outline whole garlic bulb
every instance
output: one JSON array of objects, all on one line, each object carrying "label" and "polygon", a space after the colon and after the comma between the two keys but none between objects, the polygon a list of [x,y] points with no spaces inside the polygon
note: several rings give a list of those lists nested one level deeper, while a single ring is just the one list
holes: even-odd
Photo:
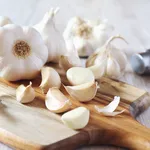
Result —
[{"label": "whole garlic bulb", "polygon": [[0,27],[1,27],[8,24],[12,24],[12,21],[10,20],[11,19],[5,16],[0,16]]},{"label": "whole garlic bulb", "polygon": [[33,26],[41,35],[48,49],[48,58],[47,62],[53,62],[58,63],[59,61],[60,56],[65,54],[66,53],[66,49],[64,40],[62,36],[56,28],[55,25],[55,19],[54,21],[55,16],[57,13],[59,9],[60,8],[53,9],[55,8],[51,8],[44,16],[42,20],[37,24]]},{"label": "whole garlic bulb", "polygon": [[117,36],[110,37],[110,38],[105,44],[105,45],[95,51],[95,53],[88,58],[86,64],[87,68],[88,66],[91,71],[92,71],[95,76],[96,79],[98,79],[103,76],[106,76],[112,78],[119,78],[124,72],[126,67],[127,61],[126,55],[120,50],[113,46],[110,47],[110,43],[115,39],[119,39],[118,38],[123,40],[127,43],[124,38],[120,37],[122,36],[117,35]]},{"label": "whole garlic bulb", "polygon": [[5,80],[14,81],[24,79],[31,79],[36,77],[47,60],[48,52],[47,48],[44,43],[41,36],[40,35],[34,28],[30,27],[23,27],[16,25],[10,24],[4,26],[0,28],[0,77],[7,79]]},{"label": "whole garlic bulb", "polygon": [[85,20],[79,17],[75,17],[71,19],[70,19],[65,30],[64,31],[63,35],[66,43],[67,49],[70,44],[71,40],[72,39],[76,49],[78,50],[79,56],[88,56],[92,54],[98,47],[103,45],[109,37],[109,35],[113,29],[114,28],[110,25],[109,25],[107,21],[105,20],[102,21],[98,20],[94,22],[89,20]]}]

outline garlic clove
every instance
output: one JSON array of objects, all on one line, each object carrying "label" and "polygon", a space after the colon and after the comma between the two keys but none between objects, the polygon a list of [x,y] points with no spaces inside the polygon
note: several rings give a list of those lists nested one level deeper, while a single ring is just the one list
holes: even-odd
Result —
[{"label": "garlic clove", "polygon": [[91,70],[87,68],[79,67],[73,67],[69,69],[66,74],[67,78],[72,85],[78,85],[83,84],[89,82],[94,82],[95,79],[93,74]]},{"label": "garlic clove", "polygon": [[45,104],[47,108],[51,111],[56,113],[60,113],[65,112],[71,109],[71,103],[69,99],[57,88],[50,88],[46,96]]},{"label": "garlic clove", "polygon": [[99,88],[97,84],[97,82],[89,82],[84,84],[73,86],[64,86],[66,90],[69,94],[70,96],[76,100],[80,101],[81,102],[86,102],[92,100],[95,96],[98,88]]},{"label": "garlic clove", "polygon": [[124,110],[120,111],[113,112],[115,111],[115,110],[118,106],[120,102],[120,97],[119,96],[115,96],[113,101],[106,106],[102,108],[99,108],[99,107],[95,105],[95,110],[96,108],[97,112],[101,113],[106,116],[115,116],[124,112]]},{"label": "garlic clove", "polygon": [[71,68],[73,67],[80,66],[81,66],[80,63],[80,62],[79,58],[78,58],[74,56],[73,57],[75,58],[72,59],[72,56],[66,56],[62,55],[60,58],[59,62],[59,66],[65,70],[66,71]]},{"label": "garlic clove", "polygon": [[20,102],[21,103],[28,103],[33,101],[35,97],[35,92],[33,88],[32,87],[32,83],[31,81],[29,85],[25,87],[24,85],[20,85],[16,90],[16,100]]},{"label": "garlic clove", "polygon": [[83,107],[77,107],[79,108],[75,108],[75,109],[68,112],[62,115],[61,119],[63,123],[69,127],[69,128],[74,129],[81,129],[85,127],[88,123],[89,122],[90,112],[87,108]]},{"label": "garlic clove", "polygon": [[0,16],[0,27],[2,27],[8,24],[12,24],[12,21],[10,20],[11,19],[5,16]]},{"label": "garlic clove", "polygon": [[43,93],[48,93],[46,92],[50,89],[49,88],[55,87],[60,88],[61,84],[61,79],[59,75],[56,70],[51,67],[44,67],[41,69],[42,81],[40,85],[40,87],[43,91]]},{"label": "garlic clove", "polygon": [[128,64],[127,58],[124,52],[114,47],[112,47],[112,50],[110,52],[112,57],[115,58],[115,59],[118,63],[120,67],[122,73],[123,71],[124,73],[125,68],[126,70],[127,62]]},{"label": "garlic clove", "polygon": [[119,64],[118,63],[114,58],[110,57],[109,57],[107,61],[106,75],[107,76],[111,78],[116,78],[120,77],[121,73]]},{"label": "garlic clove", "polygon": [[106,63],[108,62],[104,61],[99,64],[88,67],[88,69],[90,69],[93,73],[96,80],[100,79],[105,73]]}]

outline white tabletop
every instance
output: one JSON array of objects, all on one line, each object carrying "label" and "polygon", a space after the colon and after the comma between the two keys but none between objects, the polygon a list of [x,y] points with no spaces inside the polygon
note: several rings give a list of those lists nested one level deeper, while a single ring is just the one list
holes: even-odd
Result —
[{"label": "white tabletop", "polygon": [[[91,19],[101,18],[103,19],[108,18],[109,22],[113,24],[115,28],[114,34],[119,33],[128,41],[129,45],[124,47],[124,52],[130,57],[131,53],[142,52],[146,50],[146,49],[150,48],[150,1],[148,0],[12,0],[14,1],[8,0],[0,0],[0,16],[9,16],[16,24],[25,25],[32,25],[37,23],[41,19],[45,12],[49,10],[51,7],[55,7],[59,6],[61,13],[58,14],[57,19],[57,23],[58,29],[62,32],[66,24],[68,19],[74,16],[79,16]],[[126,82],[149,91],[150,91],[150,77],[142,77],[135,75],[129,67],[127,72],[122,80],[126,81]],[[90,147],[82,148],[82,150],[98,150],[102,149],[109,150],[117,149],[118,148],[108,147],[97,147]],[[10,148],[0,143],[0,150],[9,150]],[[147,121],[143,116],[140,119],[143,123]]]}]

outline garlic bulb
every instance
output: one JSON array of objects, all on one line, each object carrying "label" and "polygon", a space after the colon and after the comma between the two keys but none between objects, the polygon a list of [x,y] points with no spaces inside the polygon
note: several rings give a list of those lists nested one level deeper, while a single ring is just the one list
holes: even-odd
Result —
[{"label": "garlic bulb", "polygon": [[66,44],[67,48],[69,46],[71,41],[73,40],[73,43],[76,49],[78,50],[79,56],[88,56],[92,54],[98,47],[103,45],[109,37],[109,35],[113,29],[114,28],[110,25],[109,25],[107,21],[105,20],[102,21],[98,20],[94,22],[89,20],[85,20],[79,17],[73,17],[75,18],[71,18],[68,23],[66,29],[65,29],[63,34]]},{"label": "garlic bulb", "polygon": [[3,26],[8,24],[12,24],[12,21],[10,20],[11,19],[5,16],[0,16],[0,27],[4,27]]},{"label": "garlic bulb", "polygon": [[48,49],[48,60],[46,61],[51,62],[49,61],[58,63],[59,61],[60,56],[65,54],[67,51],[66,49],[64,40],[62,36],[58,31],[55,26],[55,19],[54,21],[55,16],[57,13],[59,9],[60,8],[53,9],[55,8],[51,8],[48,12],[47,11],[43,18],[38,24],[34,25],[34,28],[41,34],[44,41]]},{"label": "garlic bulb", "polygon": [[91,70],[87,68],[79,67],[73,67],[69,69],[66,74],[68,81],[73,85],[79,85],[90,82],[94,82],[95,78],[94,80],[94,76]]},{"label": "garlic bulb", "polygon": [[33,101],[35,97],[35,92],[33,88],[32,87],[32,83],[31,81],[29,85],[25,87],[24,85],[20,85],[16,90],[16,97],[17,101],[19,101],[21,103],[28,103]]},{"label": "garlic bulb", "polygon": [[124,72],[126,68],[127,63],[127,59],[125,54],[120,50],[113,46],[110,47],[111,42],[115,39],[119,39],[118,38],[123,40],[127,43],[121,36],[117,35],[110,38],[105,44],[105,45],[95,51],[95,53],[88,58],[86,62],[86,66],[92,71],[95,77],[95,79],[99,79],[100,77],[105,76],[112,78],[116,78],[114,79],[121,77],[121,76]]},{"label": "garlic bulb", "polygon": [[50,88],[46,96],[45,104],[48,109],[53,112],[57,113],[61,113],[69,110],[70,108],[71,110],[71,103],[69,99],[57,88]]},{"label": "garlic bulb", "polygon": [[56,87],[60,88],[61,84],[61,79],[59,75],[56,70],[50,67],[44,67],[41,69],[42,81],[40,85],[40,87],[43,91],[43,93],[48,93],[46,92],[50,89],[48,88]]},{"label": "garlic bulb", "polygon": [[5,80],[14,81],[24,79],[31,79],[36,77],[45,63],[47,59],[48,51],[40,35],[36,30],[31,27],[21,27],[17,25],[10,24],[4,26],[0,28],[0,77],[7,79]]},{"label": "garlic bulb", "polygon": [[83,107],[79,107],[77,108],[76,108],[62,115],[61,119],[63,123],[69,127],[69,128],[74,129],[81,129],[85,127],[88,123],[89,122],[90,112],[87,108]]},{"label": "garlic bulb", "polygon": [[99,88],[97,84],[97,82],[89,82],[84,84],[73,86],[64,86],[66,90],[69,94],[70,96],[76,100],[83,102],[86,102],[92,100],[95,96],[97,92],[98,87]]}]

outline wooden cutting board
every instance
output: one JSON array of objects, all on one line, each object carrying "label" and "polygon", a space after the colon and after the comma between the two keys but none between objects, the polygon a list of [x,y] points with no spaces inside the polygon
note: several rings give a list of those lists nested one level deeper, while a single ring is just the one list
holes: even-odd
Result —
[{"label": "wooden cutting board", "polygon": [[[21,104],[16,101],[15,95],[15,91],[16,87],[22,83],[27,84],[30,82],[28,81],[13,82],[8,82],[0,78],[0,101],[1,99],[0,108],[0,141],[14,148],[25,150],[38,150],[42,149],[57,150],[69,150],[74,149],[82,145],[99,144],[109,144],[128,148],[133,149],[146,150],[150,150],[150,130],[137,122],[134,118],[132,118],[129,112],[129,105],[134,101],[140,99],[142,104],[142,100],[149,98],[148,93],[142,90],[122,82],[114,81],[110,79],[106,78],[102,78],[100,82],[100,88],[97,93],[96,97],[92,101],[85,103],[81,103],[69,97],[63,88],[62,90],[71,100],[73,104],[72,107],[73,108],[80,106],[86,106],[90,111],[90,120],[88,125],[84,129],[76,131],[71,129],[67,127],[62,123],[60,118],[61,114],[57,115],[57,114],[52,113],[45,108],[44,99],[45,95],[43,95],[41,91],[38,87],[41,81],[40,77],[32,81],[33,85],[36,91],[36,96],[35,100],[31,103],[26,105]],[[121,102],[117,110],[125,109],[126,110],[123,114],[113,117],[106,117],[100,114],[98,114],[94,108],[94,105],[97,105],[101,107],[107,105],[116,95],[121,97]],[[141,105],[141,109],[145,106]],[[64,83],[67,80],[63,79]],[[140,103],[139,106],[140,109]]]}]

